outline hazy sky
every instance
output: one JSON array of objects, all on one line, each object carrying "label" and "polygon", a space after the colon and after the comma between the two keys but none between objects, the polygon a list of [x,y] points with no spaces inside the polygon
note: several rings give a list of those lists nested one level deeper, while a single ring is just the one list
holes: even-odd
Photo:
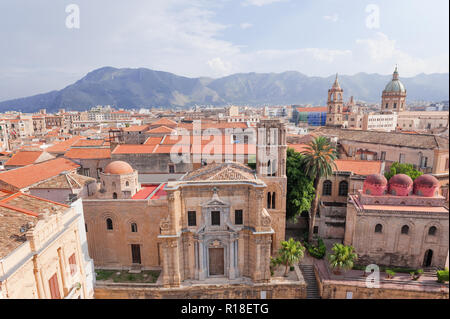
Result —
[{"label": "hazy sky", "polygon": [[[199,0],[0,0],[0,100],[31,95],[65,87],[94,69],[105,66],[138,68],[145,67],[191,77],[204,76],[217,77],[240,72],[281,72],[294,69],[308,75],[327,76],[335,73],[350,74],[361,72],[387,74],[392,73],[395,63],[399,65],[400,76],[411,76],[421,73],[449,72],[449,0],[443,0]],[[66,7],[71,4],[78,5],[80,12],[80,28],[67,28],[66,19],[71,13],[66,13]]]}]

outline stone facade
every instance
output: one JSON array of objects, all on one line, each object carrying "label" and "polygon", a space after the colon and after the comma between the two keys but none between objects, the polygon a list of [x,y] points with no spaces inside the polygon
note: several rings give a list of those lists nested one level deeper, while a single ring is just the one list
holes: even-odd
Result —
[{"label": "stone facade", "polygon": [[362,191],[349,195],[346,216],[346,226],[344,244],[354,246],[359,256],[359,262],[365,264],[374,263],[380,265],[417,268],[432,267],[444,268],[448,255],[449,235],[449,214],[445,204],[445,200],[442,196],[426,197],[415,194],[407,196],[397,196],[389,194],[376,196],[365,194],[366,185]]}]

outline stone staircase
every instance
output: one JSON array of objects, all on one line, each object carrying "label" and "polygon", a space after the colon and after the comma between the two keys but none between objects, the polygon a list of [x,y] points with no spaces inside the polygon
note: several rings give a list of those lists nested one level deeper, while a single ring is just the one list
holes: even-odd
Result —
[{"label": "stone staircase", "polygon": [[438,268],[433,267],[429,267],[427,268],[423,268],[424,272],[423,274],[424,276],[433,277],[437,277],[436,271],[437,273]]},{"label": "stone staircase", "polygon": [[304,279],[307,284],[307,299],[321,299],[318,288],[314,271],[314,266],[312,265],[299,265],[299,267],[302,272]]}]

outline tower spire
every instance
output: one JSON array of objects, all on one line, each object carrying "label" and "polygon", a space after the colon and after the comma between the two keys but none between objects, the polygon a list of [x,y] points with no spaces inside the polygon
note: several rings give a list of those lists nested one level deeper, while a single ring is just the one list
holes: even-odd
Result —
[{"label": "tower spire", "polygon": [[336,73],[336,76],[335,81],[333,85],[333,87],[337,88],[341,88],[340,87],[338,79],[338,73]]}]

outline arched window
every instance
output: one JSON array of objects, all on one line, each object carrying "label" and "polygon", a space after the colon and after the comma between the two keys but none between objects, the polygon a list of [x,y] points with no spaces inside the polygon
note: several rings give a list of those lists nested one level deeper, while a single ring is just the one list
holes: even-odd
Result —
[{"label": "arched window", "polygon": [[429,228],[428,235],[435,236],[437,231],[437,228],[434,226],[433,226]]},{"label": "arched window", "polygon": [[341,181],[339,184],[339,196],[347,196],[348,194],[348,183],[345,181]]},{"label": "arched window", "polygon": [[332,182],[329,180],[327,180],[323,182],[323,186],[322,195],[325,196],[331,196],[332,194]]},{"label": "arched window", "polygon": [[377,224],[375,227],[375,233],[382,233],[382,228],[384,227],[380,224]]},{"label": "arched window", "polygon": [[132,223],[131,226],[131,232],[135,232],[134,233],[138,232],[137,224],[136,223]]},{"label": "arched window", "polygon": [[113,223],[111,218],[107,218],[106,220],[106,224],[107,230],[113,230]]},{"label": "arched window", "polygon": [[113,194],[113,199],[117,199],[117,194],[115,191]]},{"label": "arched window", "polygon": [[409,226],[405,225],[401,228],[401,234],[408,234],[409,232]]},{"label": "arched window", "polygon": [[275,209],[276,207],[276,194],[277,193],[273,192],[272,197],[272,209]]},{"label": "arched window", "polygon": [[272,200],[271,198],[271,194],[269,191],[267,194],[267,208],[270,209],[271,207]]},{"label": "arched window", "polygon": [[129,186],[129,182],[127,180],[126,182],[126,186],[128,187]]}]

